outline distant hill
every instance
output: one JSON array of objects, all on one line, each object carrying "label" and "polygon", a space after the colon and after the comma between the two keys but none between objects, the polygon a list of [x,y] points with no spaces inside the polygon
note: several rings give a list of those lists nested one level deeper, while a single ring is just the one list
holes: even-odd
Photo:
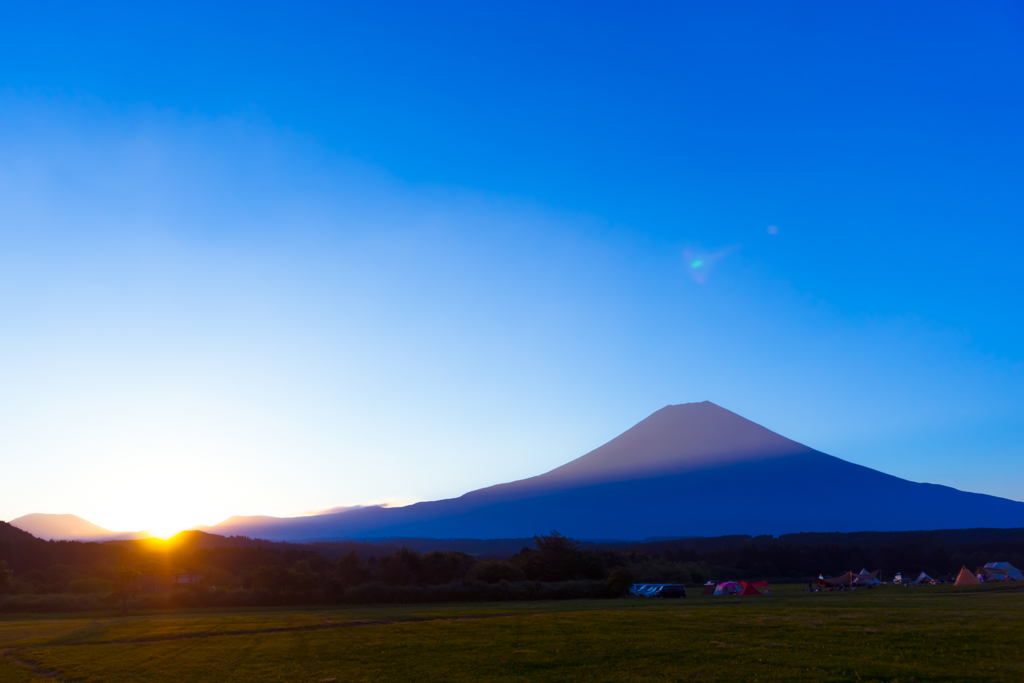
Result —
[{"label": "distant hill", "polygon": [[1024,526],[1024,503],[932,484],[911,482],[830,456],[784,437],[711,402],[667,406],[594,451],[540,476],[473,491],[455,499],[421,503],[399,508],[373,507],[299,518],[236,517],[204,530],[217,534],[242,535],[280,540],[331,538],[474,538],[478,539],[521,538],[556,530],[579,539],[641,539],[659,537],[783,534],[803,532],[890,531]]},{"label": "distant hill", "polygon": [[142,532],[117,532],[106,529],[73,514],[56,514],[34,513],[17,518],[11,521],[11,525],[44,540],[68,540],[99,541],[142,538],[149,535]]}]

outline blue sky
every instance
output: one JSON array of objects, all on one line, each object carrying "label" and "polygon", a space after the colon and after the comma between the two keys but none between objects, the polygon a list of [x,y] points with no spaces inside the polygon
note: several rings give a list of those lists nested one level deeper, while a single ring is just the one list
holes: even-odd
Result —
[{"label": "blue sky", "polygon": [[109,527],[170,529],[241,513],[292,514],[346,504],[433,499],[545,471],[597,446],[665,404],[708,399],[825,452],[905,477],[1024,500],[1024,324],[1020,260],[1024,236],[1024,10],[1016,3],[926,3],[823,7],[816,3],[481,4],[294,6],[287,4],[25,5],[0,9],[0,445],[8,481],[0,519],[32,512],[74,512]]}]

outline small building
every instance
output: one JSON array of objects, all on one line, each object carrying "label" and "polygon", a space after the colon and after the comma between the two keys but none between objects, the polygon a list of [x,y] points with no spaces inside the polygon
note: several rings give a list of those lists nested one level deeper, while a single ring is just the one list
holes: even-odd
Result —
[{"label": "small building", "polygon": [[196,574],[179,574],[171,576],[171,584],[199,584],[201,581],[201,576]]}]

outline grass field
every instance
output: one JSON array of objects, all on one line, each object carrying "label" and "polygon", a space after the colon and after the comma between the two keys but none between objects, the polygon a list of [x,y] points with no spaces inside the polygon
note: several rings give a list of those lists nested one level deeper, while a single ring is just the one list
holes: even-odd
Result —
[{"label": "grass field", "polygon": [[490,680],[632,681],[1024,681],[1024,592],[928,587],[906,589],[895,587],[836,594],[808,594],[784,585],[770,595],[744,598],[692,596],[685,600],[624,600],[527,603],[386,606],[332,609],[157,613],[123,616],[29,617],[10,616],[0,619],[0,681],[467,681]]}]

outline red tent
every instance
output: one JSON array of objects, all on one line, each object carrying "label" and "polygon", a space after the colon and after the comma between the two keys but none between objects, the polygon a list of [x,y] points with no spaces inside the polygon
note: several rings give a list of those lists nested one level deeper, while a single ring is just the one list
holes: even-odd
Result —
[{"label": "red tent", "polygon": [[759,591],[755,589],[753,584],[745,582],[743,582],[743,590],[738,594],[742,596],[757,595],[762,595]]}]

